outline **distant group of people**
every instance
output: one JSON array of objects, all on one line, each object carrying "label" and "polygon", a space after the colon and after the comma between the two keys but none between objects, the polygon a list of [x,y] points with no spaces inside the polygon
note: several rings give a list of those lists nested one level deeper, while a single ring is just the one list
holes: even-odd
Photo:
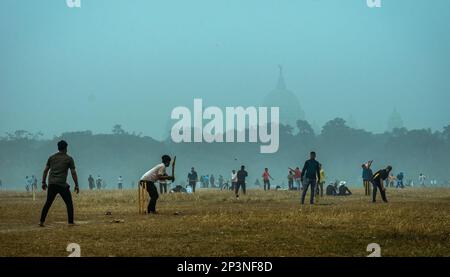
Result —
[{"label": "distant group of people", "polygon": [[33,175],[31,176],[26,176],[25,183],[25,188],[27,192],[33,191],[37,191],[37,178]]},{"label": "distant group of people", "polygon": [[[58,152],[50,157],[47,161],[42,180],[42,190],[48,190],[47,199],[41,213],[40,226],[43,226],[48,212],[55,198],[59,194],[66,205],[68,216],[68,223],[73,225],[73,206],[70,188],[67,182],[69,168],[75,184],[74,191],[79,194],[78,179],[74,161],[67,153],[68,144],[63,140],[58,142]],[[315,195],[323,196],[323,186],[325,182],[325,173],[321,164],[317,161],[315,152],[310,152],[310,158],[305,162],[302,170],[289,168],[288,179],[288,189],[294,189],[295,182],[302,189],[300,201],[303,206],[307,193],[310,189],[310,204],[314,204]],[[167,193],[167,182],[174,182],[174,168],[172,168],[172,177],[166,173],[166,168],[170,166],[171,157],[164,154],[161,158],[161,162],[143,174],[139,183],[144,184],[150,197],[147,209],[148,214],[157,213],[156,206],[159,195],[155,184],[160,183],[160,193]],[[392,167],[388,166],[373,174],[371,168],[373,160],[362,165],[363,173],[363,182],[366,195],[370,195],[370,183],[372,187],[372,201],[376,203],[376,197],[379,190],[383,202],[388,202],[384,184],[391,175]],[[239,191],[246,195],[246,179],[249,175],[243,164],[238,172],[233,169],[231,173],[231,187],[234,191],[236,198],[239,198]],[[344,181],[336,182],[326,187],[326,195],[340,196],[353,195]],[[194,192],[199,176],[193,167],[188,175],[189,188]],[[270,175],[268,168],[265,168],[262,175],[265,190],[270,190],[270,181],[275,179]],[[96,181],[90,174],[88,180],[90,189],[94,189],[94,181],[99,189],[103,187],[102,180],[99,175]],[[37,188],[37,180],[35,176],[27,177],[27,187]],[[403,180],[404,176],[401,171],[396,178],[398,187],[403,187]],[[219,174],[219,186],[223,189],[227,182]],[[170,191],[175,192],[188,191],[179,185]],[[122,190],[123,178],[119,175],[118,182],[118,188]],[[423,184],[425,177],[420,177]]]}]

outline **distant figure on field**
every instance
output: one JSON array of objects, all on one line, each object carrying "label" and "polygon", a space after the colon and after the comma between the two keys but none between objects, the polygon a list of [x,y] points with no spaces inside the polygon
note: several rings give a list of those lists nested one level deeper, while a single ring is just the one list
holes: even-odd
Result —
[{"label": "distant figure on field", "polygon": [[97,190],[100,190],[102,187],[102,180],[99,174],[96,181]]},{"label": "distant figure on field", "polygon": [[261,183],[260,183],[259,179],[256,179],[254,185],[256,187],[260,188],[261,187]]},{"label": "distant figure on field", "polygon": [[228,190],[230,189],[230,185],[228,180],[225,180],[221,188],[221,190]]},{"label": "distant figure on field", "polygon": [[198,177],[197,173],[194,168],[195,167],[192,167],[190,173],[188,173],[188,183],[192,188],[193,193],[195,193],[196,187],[196,185],[198,181]]},{"label": "distant figure on field", "polygon": [[393,173],[390,173],[388,177],[388,186],[390,187],[394,187],[395,179],[396,181],[395,175],[394,177]]},{"label": "distant figure on field", "polygon": [[293,190],[294,186],[294,176],[295,176],[293,171],[291,170],[289,170],[287,178],[288,180],[288,190]]},{"label": "distant figure on field", "polygon": [[351,191],[349,189],[346,185],[346,182],[345,181],[341,181],[339,184],[338,191],[338,195],[341,196],[347,196],[352,195]]},{"label": "distant figure on field", "polygon": [[303,190],[303,191],[301,195],[301,204],[303,205],[308,188],[311,187],[311,189],[310,204],[314,204],[314,199],[317,180],[320,175],[320,168],[319,163],[316,159],[316,154],[313,150],[310,154],[310,159],[306,161],[303,168],[301,178],[302,176]]},{"label": "distant figure on field", "polygon": [[298,168],[300,167],[296,167],[296,169],[294,171],[294,180],[297,186],[298,190],[300,190],[302,186],[301,185],[301,177],[302,173],[300,169]]},{"label": "distant figure on field", "polygon": [[323,197],[323,187],[325,183],[326,179],[325,181],[326,178],[324,170],[321,163],[320,165],[319,163],[320,171],[318,185],[317,192],[317,196],[319,196],[319,189],[320,191],[320,197]]},{"label": "distant figure on field", "polygon": [[377,188],[380,192],[383,201],[386,203],[388,202],[386,196],[385,191],[384,182],[389,176],[390,171],[391,173],[392,167],[387,165],[386,169],[383,169],[378,171],[374,174],[372,182],[373,186],[373,203],[375,203],[376,201]]},{"label": "distant figure on field", "polygon": [[31,178],[32,180],[32,191],[35,191],[36,193],[37,189],[37,182],[38,182],[36,177],[35,177],[33,174]]},{"label": "distant figure on field", "polygon": [[270,190],[270,179],[274,180],[270,174],[269,173],[268,168],[265,168],[265,169],[262,175],[264,186],[264,190]]},{"label": "distant figure on field", "polygon": [[155,183],[162,180],[167,180],[174,181],[174,176],[166,176],[166,167],[169,167],[171,159],[169,155],[163,155],[161,158],[162,162],[156,165],[148,171],[142,176],[140,180],[145,182],[147,191],[150,197],[150,200],[147,209],[148,214],[156,214],[156,206],[157,200],[159,196]]},{"label": "distant figure on field", "polygon": [[90,176],[89,174],[88,181],[88,185],[90,190],[93,190],[95,186],[95,183],[94,185],[95,181],[94,179],[91,174]]},{"label": "distant figure on field", "polygon": [[373,162],[372,160],[362,165],[362,175],[363,183],[365,191],[365,195],[368,196],[371,194],[371,183],[373,175],[373,173],[371,167],[371,166]]},{"label": "distant figure on field", "polygon": [[231,177],[231,189],[234,190],[236,189],[238,179],[237,178],[237,174],[235,170],[232,170]]},{"label": "distant figure on field", "polygon": [[215,178],[213,174],[212,173],[209,179],[210,181],[211,188],[215,188]]},{"label": "distant figure on field", "polygon": [[403,182],[404,176],[403,172],[401,172],[396,176],[397,180],[397,183],[396,188],[404,188],[404,186]]},{"label": "distant figure on field", "polygon": [[123,189],[123,180],[122,176],[119,176],[118,179],[118,189],[121,190]]},{"label": "distant figure on field", "polygon": [[26,191],[29,192],[31,190],[32,186],[32,179],[28,176],[26,176],[26,184],[25,188],[26,186]]},{"label": "distant figure on field", "polygon": [[246,166],[242,165],[240,170],[237,173],[237,181],[235,190],[236,198],[239,198],[239,188],[242,187],[243,194],[245,195],[246,193],[246,178],[248,175],[247,171],[245,171],[245,167]]},{"label": "distant figure on field", "polygon": [[203,183],[204,181],[203,186],[205,188],[209,188],[209,175],[204,175],[203,178]]},{"label": "distant figure on field", "polygon": [[218,184],[219,188],[223,189],[222,188],[224,183],[224,177],[221,175],[219,175],[218,180]]},{"label": "distant figure on field", "polygon": [[326,188],[326,195],[329,196],[333,196],[337,195],[337,190],[336,186],[338,186],[334,183],[330,183]]},{"label": "distant figure on field", "polygon": [[[69,226],[74,224],[74,212],[72,198],[69,184],[68,186],[67,180],[68,170],[70,169],[73,181],[75,182],[74,192],[79,193],[78,179],[73,158],[66,154],[68,145],[64,140],[58,141],[58,152],[50,157],[49,158],[43,173],[42,182],[42,188],[44,191],[48,189],[46,202],[41,213],[40,226],[43,227],[48,212],[57,194],[59,194],[65,203],[67,210],[68,222]],[[48,177],[48,187],[47,184],[47,175]]]},{"label": "distant figure on field", "polygon": [[425,183],[426,177],[423,173],[420,173],[419,176],[419,184],[424,187],[425,187]]}]

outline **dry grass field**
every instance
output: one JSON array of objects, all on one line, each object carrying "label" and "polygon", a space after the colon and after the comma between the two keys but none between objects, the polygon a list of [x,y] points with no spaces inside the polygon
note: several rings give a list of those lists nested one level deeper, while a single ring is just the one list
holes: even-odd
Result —
[{"label": "dry grass field", "polygon": [[50,210],[46,228],[38,227],[39,215],[47,194],[40,192],[34,202],[30,193],[0,192],[0,256],[67,256],[66,248],[69,243],[78,243],[81,247],[81,256],[367,256],[366,245],[374,242],[381,245],[381,256],[450,256],[450,189],[407,189],[401,190],[389,189],[387,193],[390,203],[371,203],[361,190],[354,190],[354,195],[347,197],[324,197],[314,206],[299,206],[299,192],[250,190],[237,201],[230,191],[199,190],[196,195],[180,194],[163,194],[158,202],[159,215],[138,215],[137,191],[83,191],[74,197],[76,226],[70,228],[66,223],[66,211],[62,200],[59,196]]}]

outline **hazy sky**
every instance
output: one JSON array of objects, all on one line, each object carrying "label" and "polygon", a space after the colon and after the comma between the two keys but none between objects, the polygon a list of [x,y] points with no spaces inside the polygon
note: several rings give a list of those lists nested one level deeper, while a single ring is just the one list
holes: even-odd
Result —
[{"label": "hazy sky", "polygon": [[450,123],[450,0],[382,0],[383,8],[369,10],[365,0],[270,0],[160,0],[81,0],[81,8],[71,9],[66,6],[66,0],[1,0],[0,7],[0,134],[18,129],[42,131],[48,138],[63,131],[90,130],[97,132],[109,132],[115,123],[122,124],[126,130],[139,132],[159,138],[165,131],[172,108],[179,105],[193,106],[193,97],[202,97],[205,105],[259,106],[263,99],[275,86],[278,76],[277,64],[282,64],[287,85],[298,97],[308,120],[320,125],[337,116],[347,118],[351,113],[359,126],[371,131],[385,131],[387,118],[395,106],[403,118],[407,128],[439,128]]}]

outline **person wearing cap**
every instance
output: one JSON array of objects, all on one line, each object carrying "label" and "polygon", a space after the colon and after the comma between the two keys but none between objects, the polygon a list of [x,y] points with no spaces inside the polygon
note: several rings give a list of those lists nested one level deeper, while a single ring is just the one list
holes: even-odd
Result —
[{"label": "person wearing cap", "polygon": [[391,166],[387,166],[386,169],[383,169],[378,171],[374,174],[372,179],[373,191],[373,201],[371,202],[375,203],[376,201],[377,190],[380,190],[380,193],[383,201],[386,203],[388,202],[385,192],[384,181],[389,177],[389,173],[393,170]]},{"label": "person wearing cap", "polygon": [[[70,187],[67,182],[68,169],[70,169],[73,180],[75,184],[74,190],[78,195],[79,191],[78,179],[73,158],[67,154],[67,149],[68,145],[66,141],[62,140],[57,143],[58,148],[58,152],[48,158],[46,166],[43,173],[42,182],[42,189],[47,191],[47,199],[41,213],[40,226],[43,227],[48,212],[55,198],[59,194],[65,203],[67,209],[68,221],[69,225],[74,225],[74,211]],[[47,175],[48,177],[48,186],[47,183]]]},{"label": "person wearing cap", "polygon": [[157,200],[159,196],[155,183],[159,181],[164,180],[174,181],[174,176],[167,176],[166,171],[166,167],[170,166],[171,157],[167,155],[163,155],[161,158],[162,162],[158,164],[152,168],[143,175],[140,180],[146,184],[146,188],[149,195],[150,199],[147,209],[148,214],[156,214],[156,206]]}]

